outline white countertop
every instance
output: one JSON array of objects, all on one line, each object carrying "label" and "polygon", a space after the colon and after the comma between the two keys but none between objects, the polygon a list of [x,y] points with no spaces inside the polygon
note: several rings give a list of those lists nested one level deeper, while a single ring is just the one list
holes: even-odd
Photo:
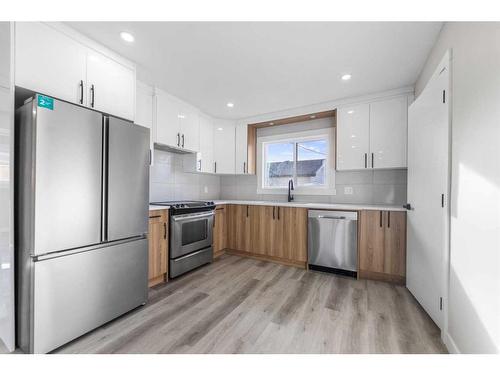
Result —
[{"label": "white countertop", "polygon": [[150,203],[149,207],[149,211],[158,210],[162,210],[171,208],[169,207],[171,206],[167,206],[151,205]]},{"label": "white countertop", "polygon": [[[280,206],[285,207],[296,207],[314,209],[348,210],[369,210],[402,211],[406,211],[406,209],[401,206],[393,205],[382,205],[360,204],[340,204],[318,203],[295,202],[271,201],[234,200],[214,200],[215,205],[230,204],[253,205]],[[169,206],[149,205],[149,211],[169,209]]]},{"label": "white countertop", "polygon": [[347,210],[375,210],[406,211],[406,209],[399,205],[382,205],[360,204],[340,204],[318,203],[294,202],[272,201],[258,201],[236,200],[214,200],[215,205],[230,204],[253,205],[282,206],[285,207],[295,207],[315,209]]}]

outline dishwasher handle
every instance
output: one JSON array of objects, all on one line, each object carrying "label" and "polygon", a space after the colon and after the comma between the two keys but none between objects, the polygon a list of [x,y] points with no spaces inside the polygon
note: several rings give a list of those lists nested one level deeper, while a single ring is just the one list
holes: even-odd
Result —
[{"label": "dishwasher handle", "polygon": [[[321,215],[316,218],[321,219],[325,219],[340,220],[344,220],[348,219],[344,216],[327,216]],[[351,218],[350,220],[352,220]]]}]

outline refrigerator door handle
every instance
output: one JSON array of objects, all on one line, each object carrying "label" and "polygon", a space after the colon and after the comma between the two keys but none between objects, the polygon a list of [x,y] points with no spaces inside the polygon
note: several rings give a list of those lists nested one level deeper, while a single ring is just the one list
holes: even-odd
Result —
[{"label": "refrigerator door handle", "polygon": [[108,161],[109,157],[108,152],[109,121],[109,117],[103,116],[102,121],[103,130],[102,131],[103,136],[102,145],[102,181],[101,204],[101,241],[106,242],[108,239],[108,207],[107,203],[108,189]]}]

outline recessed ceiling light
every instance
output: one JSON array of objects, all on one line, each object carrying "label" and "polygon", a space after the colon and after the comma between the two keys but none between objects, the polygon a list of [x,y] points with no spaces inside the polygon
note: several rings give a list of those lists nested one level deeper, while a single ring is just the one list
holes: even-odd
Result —
[{"label": "recessed ceiling light", "polygon": [[315,119],[316,117],[316,115],[310,115],[311,120],[312,119]]},{"label": "recessed ceiling light", "polygon": [[350,110],[346,113],[351,114],[355,113],[354,112],[354,110]]},{"label": "recessed ceiling light", "polygon": [[218,127],[217,129],[218,131],[222,131],[224,129],[222,127]]},{"label": "recessed ceiling light", "polygon": [[270,126],[274,125],[274,122],[270,122],[269,125],[272,125]]},{"label": "recessed ceiling light", "polygon": [[229,101],[226,105],[228,106],[226,107],[233,108],[234,107],[234,103],[230,102]]},{"label": "recessed ceiling light", "polygon": [[179,114],[176,116],[180,119],[184,119],[185,117],[185,115]]},{"label": "recessed ceiling light", "polygon": [[343,75],[342,75],[341,79],[345,81],[350,80],[351,78],[351,74],[345,74]]},{"label": "recessed ceiling light", "polygon": [[120,37],[125,41],[130,43],[134,42],[135,39],[133,35],[127,32],[124,31],[120,33]]}]

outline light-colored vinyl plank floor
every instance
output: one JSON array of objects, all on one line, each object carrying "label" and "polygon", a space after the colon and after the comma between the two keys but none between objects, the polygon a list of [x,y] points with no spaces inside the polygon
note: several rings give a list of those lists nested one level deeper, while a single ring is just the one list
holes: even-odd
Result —
[{"label": "light-colored vinyl plank floor", "polygon": [[262,261],[229,255],[224,255],[213,263],[168,283],[151,289],[149,303],[79,338],[54,352],[59,353],[447,353],[440,339],[439,330],[405,287],[375,281],[359,280],[299,269]]}]

